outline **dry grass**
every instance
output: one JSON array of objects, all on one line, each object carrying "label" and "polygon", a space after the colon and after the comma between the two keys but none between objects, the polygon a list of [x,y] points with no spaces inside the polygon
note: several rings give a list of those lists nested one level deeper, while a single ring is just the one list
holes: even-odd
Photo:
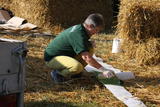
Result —
[{"label": "dry grass", "polygon": [[[105,88],[94,79],[89,76],[85,76],[79,79],[75,80],[63,85],[54,85],[50,79],[50,71],[52,70],[46,67],[43,58],[43,52],[45,48],[49,42],[52,38],[44,37],[37,37],[17,36],[2,36],[8,38],[12,38],[26,41],[28,45],[29,52],[27,56],[26,69],[26,82],[27,84],[25,92],[25,103],[27,107],[45,107],[43,106],[52,107],[108,107],[124,107],[126,106],[112,96],[113,95]],[[96,42],[96,46],[95,48],[96,54],[104,58],[104,60],[116,67],[125,71],[130,71],[134,72],[136,76],[136,80],[128,81],[125,82],[124,85],[129,92],[141,99],[148,107],[156,107],[160,106],[160,90],[159,92],[160,84],[160,66],[146,67],[148,66],[141,67],[136,65],[136,64],[129,61],[127,62],[122,58],[120,58],[118,54],[112,54],[111,51],[112,38],[116,36],[110,35],[109,36],[103,35],[99,35],[92,38],[95,40],[101,40]]]}]

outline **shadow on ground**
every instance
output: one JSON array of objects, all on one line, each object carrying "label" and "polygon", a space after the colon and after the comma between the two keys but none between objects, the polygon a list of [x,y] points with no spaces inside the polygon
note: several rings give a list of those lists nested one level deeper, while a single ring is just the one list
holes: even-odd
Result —
[{"label": "shadow on ground", "polygon": [[57,102],[45,102],[41,101],[43,102],[29,102],[25,104],[25,107],[75,107],[77,106],[73,106],[73,105],[69,103]]},{"label": "shadow on ground", "polygon": [[156,86],[160,84],[160,78],[158,77],[148,77],[136,76],[136,79],[125,82],[124,83],[125,86],[130,87],[134,87],[141,88],[151,86]]}]

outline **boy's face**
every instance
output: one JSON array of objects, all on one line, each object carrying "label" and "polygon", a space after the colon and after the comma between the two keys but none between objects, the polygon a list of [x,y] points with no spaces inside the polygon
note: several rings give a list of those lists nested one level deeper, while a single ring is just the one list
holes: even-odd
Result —
[{"label": "boy's face", "polygon": [[103,27],[99,26],[101,27],[97,27],[89,26],[88,30],[89,30],[90,35],[93,35],[98,33],[102,31],[103,29]]}]

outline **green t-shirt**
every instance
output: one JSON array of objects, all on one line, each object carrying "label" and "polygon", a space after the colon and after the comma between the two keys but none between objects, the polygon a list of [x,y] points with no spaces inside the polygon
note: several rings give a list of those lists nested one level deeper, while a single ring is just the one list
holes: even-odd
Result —
[{"label": "green t-shirt", "polygon": [[90,46],[91,48],[91,43],[87,40],[89,40],[89,36],[85,30],[84,26],[81,24],[77,25],[76,25],[69,28],[65,30],[61,33],[54,39],[51,42],[47,47],[45,50],[45,52],[44,57],[45,61],[50,61],[53,57],[58,56],[62,56],[60,55],[74,57],[76,55],[82,52],[89,51]]}]

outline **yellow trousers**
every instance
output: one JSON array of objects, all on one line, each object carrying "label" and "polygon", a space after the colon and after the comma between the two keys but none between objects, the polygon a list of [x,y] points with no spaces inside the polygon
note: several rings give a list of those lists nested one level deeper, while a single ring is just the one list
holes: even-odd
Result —
[{"label": "yellow trousers", "polygon": [[[88,65],[87,64],[81,57],[82,56],[78,55],[74,58],[67,56],[57,56],[53,58],[52,59],[51,61],[47,62],[46,63],[47,66],[53,69],[60,71],[59,73],[63,76],[65,77],[69,77],[73,75],[77,74],[83,71],[84,70],[84,66]],[[90,49],[90,53],[93,53],[93,49]]]},{"label": "yellow trousers", "polygon": [[71,76],[72,75],[77,74],[83,71],[83,67],[84,68],[82,64],[77,60],[71,57],[65,56],[58,56],[54,57],[51,61],[47,62],[46,61],[47,66],[53,69],[55,69],[60,71],[59,73],[65,77]]}]

